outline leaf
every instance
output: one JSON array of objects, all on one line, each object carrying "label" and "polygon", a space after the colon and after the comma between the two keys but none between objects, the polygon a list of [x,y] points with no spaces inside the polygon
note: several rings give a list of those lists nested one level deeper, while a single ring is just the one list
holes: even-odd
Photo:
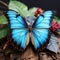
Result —
[{"label": "leaf", "polygon": [[29,9],[30,16],[34,16],[34,14],[37,9],[38,8],[34,7]]},{"label": "leaf", "polygon": [[54,16],[54,19],[59,20],[60,20],[57,16]]},{"label": "leaf", "polygon": [[0,29],[0,39],[4,38],[5,37],[6,37],[9,32],[9,28],[7,27],[3,27],[5,28]]},{"label": "leaf", "polygon": [[58,21],[56,22],[60,23],[60,18],[59,18],[55,16],[54,17],[54,21]]},{"label": "leaf", "polygon": [[8,24],[7,18],[3,15],[1,16],[0,17],[0,24]]},{"label": "leaf", "polygon": [[28,7],[24,4],[20,2],[16,1],[10,1],[9,5],[9,9],[11,9],[19,13],[21,16],[26,17],[34,15],[34,11],[35,12],[37,8],[35,8],[35,7],[28,10]]},{"label": "leaf", "polygon": [[9,5],[9,9],[11,9],[17,12],[22,16],[24,16],[24,17],[29,15],[27,10],[28,10],[27,6],[24,4],[20,2],[16,1],[10,1]]},{"label": "leaf", "polygon": [[[9,1],[14,1],[12,0],[11,0]],[[15,1],[17,0],[13,0]]]}]

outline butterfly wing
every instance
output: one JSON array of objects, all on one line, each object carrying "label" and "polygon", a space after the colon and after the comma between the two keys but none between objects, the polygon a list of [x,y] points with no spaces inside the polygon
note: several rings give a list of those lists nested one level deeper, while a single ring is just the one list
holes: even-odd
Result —
[{"label": "butterfly wing", "polygon": [[[38,47],[39,48],[45,44],[48,38],[49,33],[49,29],[51,25],[52,18],[51,18],[53,14],[53,12],[51,11],[47,11],[45,12],[40,16],[39,16],[33,25],[34,30],[33,28],[32,33],[32,38],[33,36],[32,42],[37,50]],[[33,42],[33,40],[34,40],[34,41]]]},{"label": "butterfly wing", "polygon": [[10,27],[12,31],[12,37],[15,42],[19,45],[20,45],[20,47],[24,49],[24,47],[25,49],[28,44],[29,40],[29,34],[27,29],[27,25],[22,17],[15,12],[16,11],[9,10],[7,13],[9,19],[10,25]]}]

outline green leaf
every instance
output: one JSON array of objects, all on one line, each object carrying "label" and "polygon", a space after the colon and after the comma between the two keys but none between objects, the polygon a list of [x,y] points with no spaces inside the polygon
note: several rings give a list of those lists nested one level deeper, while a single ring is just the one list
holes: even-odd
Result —
[{"label": "green leaf", "polygon": [[34,8],[30,8],[29,11],[30,16],[34,16],[34,14],[37,9],[36,7],[32,7]]},{"label": "green leaf", "polygon": [[10,29],[7,27],[0,29],[0,39],[4,38],[5,37],[6,37],[9,32]]},{"label": "green leaf", "polygon": [[60,20],[57,16],[54,16],[55,21],[56,20]]},{"label": "green leaf", "polygon": [[24,16],[24,17],[29,15],[27,10],[28,10],[27,6],[24,4],[20,2],[16,1],[10,1],[9,5],[9,9],[11,9],[17,12],[22,16]]},{"label": "green leaf", "polygon": [[56,16],[54,16],[54,21],[58,21],[56,22],[60,23],[60,18],[59,18]]},{"label": "green leaf", "polygon": [[9,9],[13,10],[17,12],[22,16],[25,17],[34,15],[34,11],[35,12],[37,8],[35,8],[35,7],[28,10],[28,7],[24,4],[20,2],[16,1],[10,1],[9,5]]},{"label": "green leaf", "polygon": [[0,24],[7,24],[8,23],[7,18],[3,15],[1,16],[0,17]]},{"label": "green leaf", "polygon": [[[9,1],[14,1],[12,0],[11,0]],[[17,0],[13,0],[15,1]]]}]

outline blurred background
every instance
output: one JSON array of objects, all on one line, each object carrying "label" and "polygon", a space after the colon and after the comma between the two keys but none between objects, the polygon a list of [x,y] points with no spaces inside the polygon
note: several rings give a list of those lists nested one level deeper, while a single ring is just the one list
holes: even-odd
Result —
[{"label": "blurred background", "polygon": [[[18,0],[16,1],[20,1],[27,5],[29,8],[34,7],[39,7],[45,10],[47,10],[51,9],[56,11],[58,13],[56,14],[59,18],[60,16],[60,0]],[[1,0],[7,3],[9,3],[10,0]],[[0,5],[1,7],[1,3]],[[13,1],[14,1],[15,0],[13,0]],[[0,9],[1,9],[1,8],[0,7]]]}]

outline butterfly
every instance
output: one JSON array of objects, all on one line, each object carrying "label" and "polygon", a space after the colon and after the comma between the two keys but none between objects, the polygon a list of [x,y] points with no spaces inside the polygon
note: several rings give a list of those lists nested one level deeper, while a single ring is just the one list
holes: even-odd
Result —
[{"label": "butterfly", "polygon": [[31,19],[27,18],[30,20],[27,21],[24,17],[20,16],[17,12],[12,10],[8,10],[7,13],[7,15],[9,19],[7,20],[9,20],[11,32],[13,41],[17,43],[17,46],[18,44],[21,48],[25,49],[28,45],[30,41],[35,48],[36,49],[37,49],[44,45],[46,42],[48,38],[49,34],[49,28],[51,27],[51,23],[53,14],[53,11],[46,11],[44,12],[34,20],[33,24],[28,24],[29,21],[33,21],[32,17]]}]

